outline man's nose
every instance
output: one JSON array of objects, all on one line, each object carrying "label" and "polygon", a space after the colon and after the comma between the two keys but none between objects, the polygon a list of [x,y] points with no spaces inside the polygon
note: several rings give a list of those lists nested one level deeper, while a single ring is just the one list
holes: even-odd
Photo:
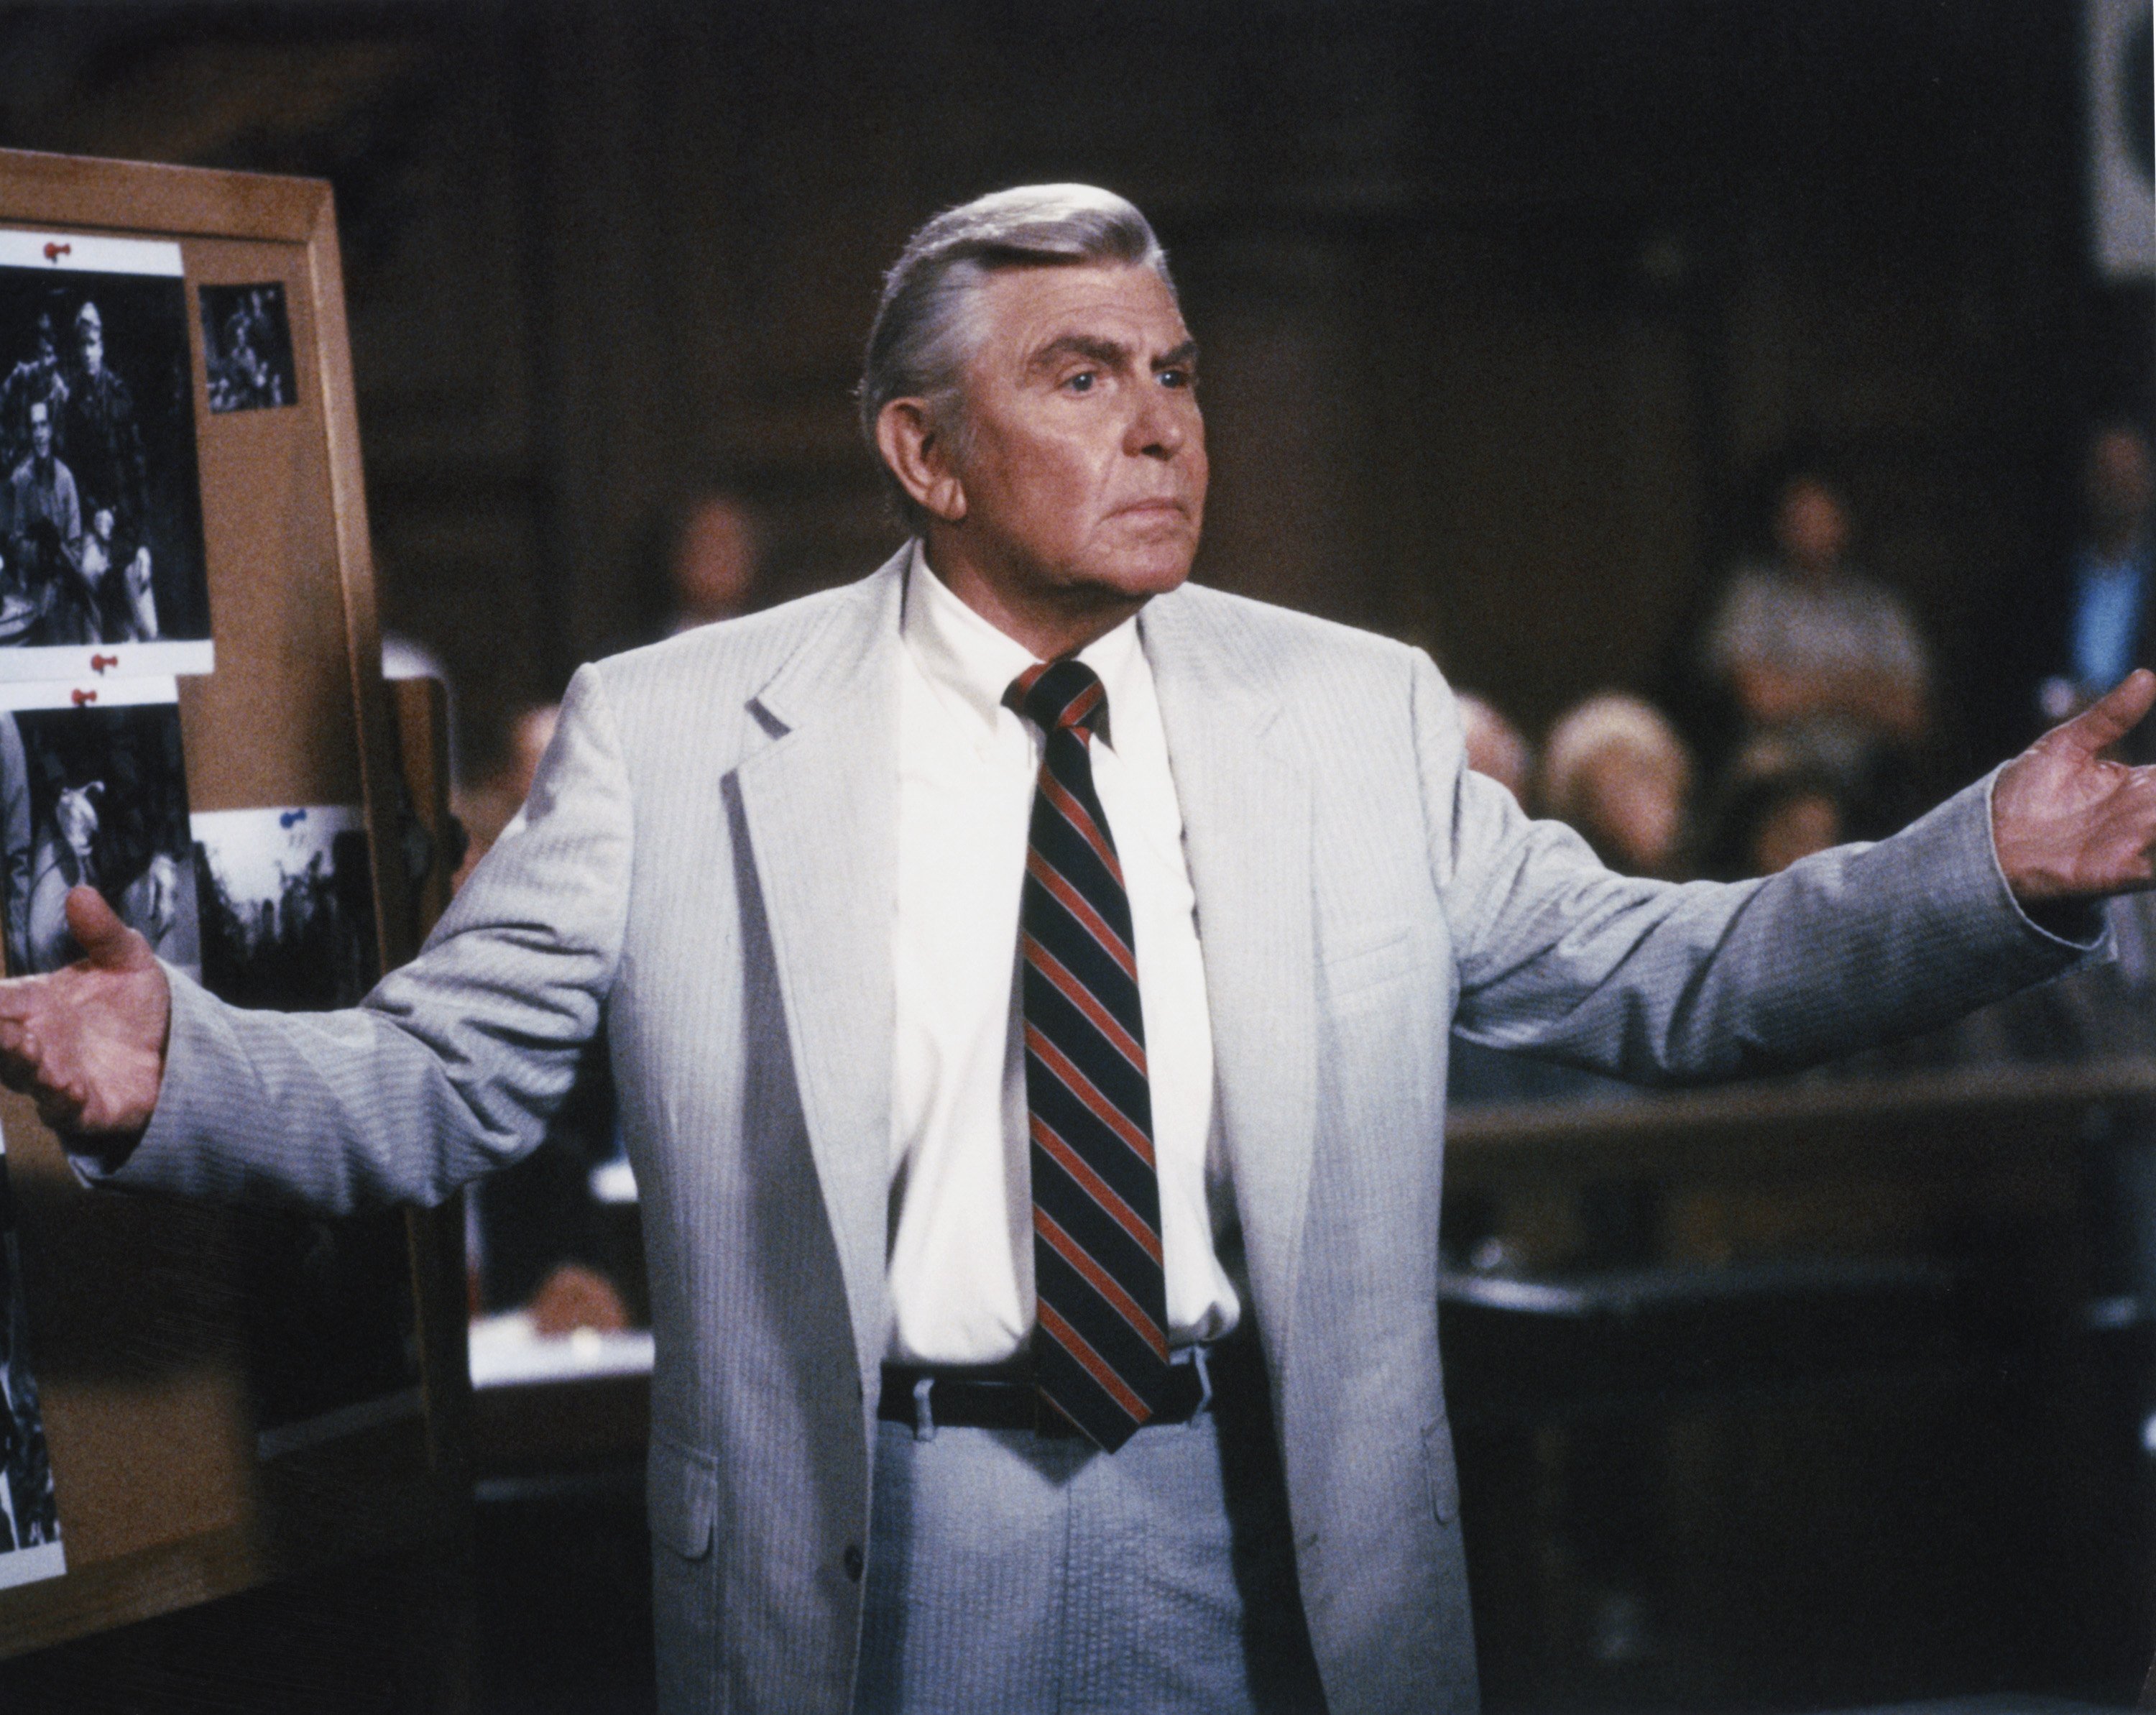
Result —
[{"label": "man's nose", "polygon": [[1126,451],[1133,455],[1165,460],[1173,458],[1184,446],[1188,431],[1175,400],[1156,384],[1141,389],[1125,440]]}]

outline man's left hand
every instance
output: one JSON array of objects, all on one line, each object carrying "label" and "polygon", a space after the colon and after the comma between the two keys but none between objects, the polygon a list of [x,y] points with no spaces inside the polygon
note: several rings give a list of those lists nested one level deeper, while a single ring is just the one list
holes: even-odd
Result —
[{"label": "man's left hand", "polygon": [[2001,771],[1993,791],[1993,832],[1999,864],[2016,898],[2025,905],[2095,897],[2156,886],[2156,768],[2133,768],[2102,754],[2136,726],[2156,702],[2156,673],[2140,668],[2080,715],[2049,732]]}]

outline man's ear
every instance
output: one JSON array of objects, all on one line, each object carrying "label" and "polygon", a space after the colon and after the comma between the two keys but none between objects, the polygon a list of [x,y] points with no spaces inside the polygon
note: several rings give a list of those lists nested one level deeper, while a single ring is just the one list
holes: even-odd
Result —
[{"label": "man's ear", "polygon": [[927,401],[916,397],[891,400],[882,407],[876,421],[876,441],[882,458],[911,500],[933,517],[953,525],[966,516],[967,502],[962,481],[955,468],[950,436],[937,424]]}]

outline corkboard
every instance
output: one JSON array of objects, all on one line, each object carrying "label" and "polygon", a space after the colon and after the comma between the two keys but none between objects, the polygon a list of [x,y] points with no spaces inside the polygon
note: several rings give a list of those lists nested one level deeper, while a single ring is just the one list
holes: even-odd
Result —
[{"label": "corkboard", "polygon": [[[434,711],[424,696],[404,701],[405,730],[382,683],[334,211],[328,186],[309,181],[0,151],[0,227],[177,241],[184,264],[215,673],[181,681],[180,710],[192,811],[357,803],[367,816],[383,967],[410,956],[425,901],[409,883],[403,834],[442,816]],[[269,1460],[259,1456],[242,1343],[244,1293],[233,1213],[84,1191],[27,1101],[0,1096],[28,1309],[31,1364],[40,1388],[68,1567],[64,1577],[0,1591],[0,1657],[19,1653],[237,1591],[353,1554],[456,1538],[464,1520],[465,1371],[460,1234],[440,1215],[413,1215],[407,1226],[422,1363],[421,1411]],[[295,401],[282,408],[211,412],[198,288],[281,283],[295,356]]]}]

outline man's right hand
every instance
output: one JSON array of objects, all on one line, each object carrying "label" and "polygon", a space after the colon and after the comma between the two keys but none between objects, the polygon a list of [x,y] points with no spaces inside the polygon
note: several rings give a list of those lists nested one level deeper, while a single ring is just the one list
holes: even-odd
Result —
[{"label": "man's right hand", "polygon": [[125,924],[95,889],[79,886],[68,895],[65,906],[69,928],[86,957],[59,970],[0,983],[0,1083],[31,1095],[47,1124],[69,1135],[117,1139],[141,1134],[154,1112],[162,1083],[170,1015],[170,987],[145,937]]}]

